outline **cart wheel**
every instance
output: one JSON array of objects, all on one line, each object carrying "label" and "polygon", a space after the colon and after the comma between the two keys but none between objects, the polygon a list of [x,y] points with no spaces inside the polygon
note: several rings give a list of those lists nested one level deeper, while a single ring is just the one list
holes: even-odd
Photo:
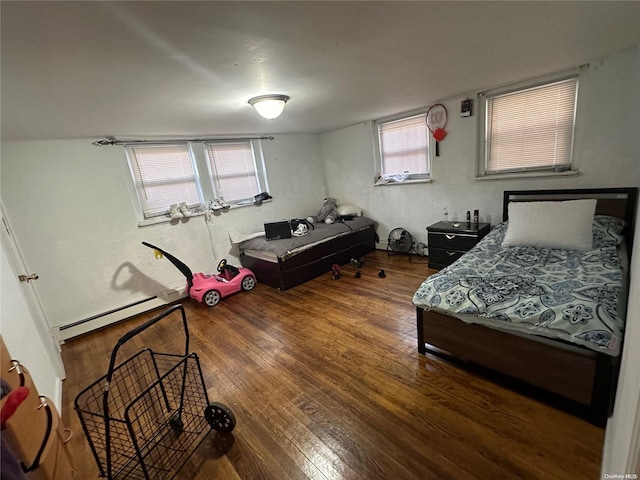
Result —
[{"label": "cart wheel", "polygon": [[218,272],[222,272],[227,264],[227,260],[225,259],[221,259],[217,267],[217,270]]},{"label": "cart wheel", "polygon": [[250,291],[254,288],[256,283],[254,277],[250,276],[252,275],[246,275],[242,280],[241,287],[242,285],[242,290],[246,291]]},{"label": "cart wheel", "polygon": [[207,292],[206,292],[204,296],[203,297],[203,301],[207,306],[212,307],[219,303],[221,297],[219,292],[215,290],[211,290]]},{"label": "cart wheel", "polygon": [[219,432],[226,433],[232,432],[235,427],[236,423],[235,416],[227,406],[218,402],[211,402],[205,410],[205,417],[211,428]]},{"label": "cart wheel", "polygon": [[175,431],[181,433],[184,429],[184,425],[182,419],[178,416],[173,416],[169,421],[169,426]]}]

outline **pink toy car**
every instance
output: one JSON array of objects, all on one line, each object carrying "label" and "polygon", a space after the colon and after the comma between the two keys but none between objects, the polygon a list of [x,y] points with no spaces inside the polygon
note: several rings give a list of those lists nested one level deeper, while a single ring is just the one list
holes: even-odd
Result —
[{"label": "pink toy car", "polygon": [[156,253],[156,257],[159,258],[163,255],[184,275],[187,280],[186,290],[190,297],[211,307],[217,304],[222,298],[242,290],[247,291],[252,290],[256,284],[256,278],[252,271],[243,267],[239,268],[228,264],[225,258],[220,261],[217,268],[219,275],[207,275],[203,273],[199,273],[193,274],[188,266],[175,257],[159,248],[146,242],[141,242],[146,246],[153,249]]}]

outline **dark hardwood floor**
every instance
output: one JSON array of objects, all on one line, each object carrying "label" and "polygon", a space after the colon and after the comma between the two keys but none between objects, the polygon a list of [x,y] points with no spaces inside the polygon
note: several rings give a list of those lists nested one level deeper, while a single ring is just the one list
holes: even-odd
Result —
[{"label": "dark hardwood floor", "polygon": [[[415,310],[411,302],[412,295],[429,272],[423,258],[390,256],[378,251],[367,256],[359,279],[353,266],[343,266],[341,279],[333,280],[330,273],[284,292],[259,284],[254,291],[235,294],[211,309],[185,299],[191,339],[190,349],[199,355],[210,399],[227,404],[234,411],[238,424],[230,437],[211,432],[176,478],[193,479],[312,479],[331,480],[354,479],[594,479],[598,478],[604,431],[576,417],[497,384],[436,357],[420,355],[417,350]],[[72,404],[79,391],[106,373],[110,352],[120,336],[152,316],[147,314],[67,342],[62,348],[67,377],[63,385],[63,419],[75,431],[71,444],[79,479],[97,479],[98,471]],[[146,346],[179,353],[185,348],[178,321],[161,322],[125,346],[123,357]],[[380,268],[386,271],[386,278],[378,278]]]}]

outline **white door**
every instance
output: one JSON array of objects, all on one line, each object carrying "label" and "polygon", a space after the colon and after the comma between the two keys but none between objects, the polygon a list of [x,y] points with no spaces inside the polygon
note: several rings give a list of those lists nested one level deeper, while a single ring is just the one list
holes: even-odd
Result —
[{"label": "white door", "polygon": [[[66,377],[58,342],[46,318],[44,310],[37,294],[35,285],[37,274],[28,270],[14,237],[4,207],[0,205],[2,216],[1,234],[2,246],[1,320],[0,332],[12,356],[20,361],[30,370],[40,394],[47,395],[57,404],[61,398],[60,382]],[[19,276],[23,277],[21,282]]]}]

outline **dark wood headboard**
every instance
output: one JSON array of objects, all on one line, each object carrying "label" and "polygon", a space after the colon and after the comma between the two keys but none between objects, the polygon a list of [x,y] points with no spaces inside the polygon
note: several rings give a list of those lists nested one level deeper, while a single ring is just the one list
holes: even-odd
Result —
[{"label": "dark wood headboard", "polygon": [[634,188],[607,188],[585,189],[539,190],[509,191],[504,191],[503,202],[503,221],[508,220],[508,204],[512,202],[533,201],[558,201],[582,199],[588,198],[597,200],[595,214],[615,216],[624,219],[627,224],[624,234],[627,242],[627,247],[630,253],[633,242],[633,235],[635,228],[635,214],[638,189]]}]

